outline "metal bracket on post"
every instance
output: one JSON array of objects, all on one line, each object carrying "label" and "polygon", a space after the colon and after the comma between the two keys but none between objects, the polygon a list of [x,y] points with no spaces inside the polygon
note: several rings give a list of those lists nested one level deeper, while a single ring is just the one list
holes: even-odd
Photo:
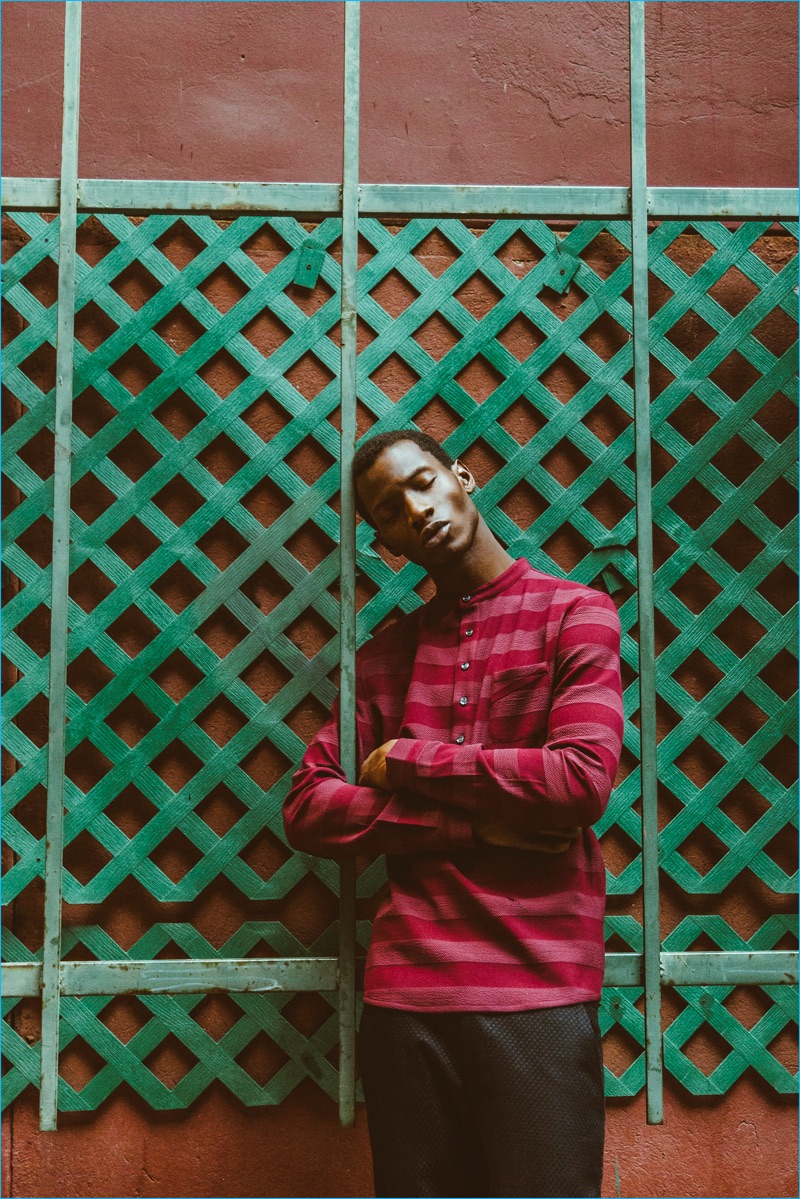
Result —
[{"label": "metal bracket on post", "polygon": [[560,241],[557,240],[556,248],[547,255],[550,265],[549,273],[542,279],[542,286],[547,286],[558,294],[564,294],[568,288],[581,263],[578,257],[567,250],[562,249]]},{"label": "metal bracket on post", "polygon": [[78,148],[80,69],[81,0],[67,0],[65,22],[64,83],[59,240],[57,321],[51,620],[45,881],[42,997],[40,1126],[43,1131],[55,1131],[57,1122],[61,970],[61,929],[65,770],[66,691],[70,549],[70,513],[74,318],[75,300]]},{"label": "metal bracket on post", "polygon": [[[355,512],[352,466],[356,437],[356,360],[359,134],[360,5],[357,0],[346,0],[345,11],[343,169],[342,203],[341,352],[341,505],[340,560],[341,607],[340,674],[340,749],[342,765],[348,781],[355,782],[356,765],[355,728],[355,651],[356,647],[355,592],[356,567]],[[355,869],[353,860],[340,865],[339,940],[339,1108],[341,1125],[352,1126],[355,1115]]]},{"label": "metal bracket on post", "polygon": [[648,280],[648,262],[644,0],[629,0],[630,56],[631,171],[634,397],[638,586],[640,742],[640,765],[642,796],[643,929],[644,937],[645,1033],[647,1123],[663,1123],[663,1052],[661,1026],[661,968],[660,953],[656,704],[652,513]]},{"label": "metal bracket on post", "polygon": [[293,283],[298,286],[310,289],[315,287],[325,259],[325,247],[311,236],[301,247],[299,256],[293,279]]}]

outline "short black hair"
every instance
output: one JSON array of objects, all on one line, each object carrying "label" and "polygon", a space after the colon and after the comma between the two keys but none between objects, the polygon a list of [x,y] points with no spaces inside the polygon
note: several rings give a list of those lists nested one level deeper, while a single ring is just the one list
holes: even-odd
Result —
[{"label": "short black hair", "polygon": [[446,467],[452,467],[455,459],[431,436],[413,427],[408,429],[392,430],[376,434],[361,444],[355,453],[352,465],[352,478],[355,491],[355,506],[357,511],[368,523],[373,524],[372,517],[366,509],[358,492],[357,480],[372,466],[383,451],[389,447],[403,441],[412,442],[430,454]]}]

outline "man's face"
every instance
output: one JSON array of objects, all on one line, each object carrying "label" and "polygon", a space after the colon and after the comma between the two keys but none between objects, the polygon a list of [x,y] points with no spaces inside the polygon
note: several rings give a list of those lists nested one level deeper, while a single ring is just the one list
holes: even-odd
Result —
[{"label": "man's face", "polygon": [[449,468],[413,442],[400,441],[385,449],[369,469],[360,476],[357,483],[359,495],[371,517],[379,537],[391,552],[401,555],[435,573],[461,557],[472,545],[479,522],[479,514],[469,496],[476,486],[470,472],[458,462]]}]

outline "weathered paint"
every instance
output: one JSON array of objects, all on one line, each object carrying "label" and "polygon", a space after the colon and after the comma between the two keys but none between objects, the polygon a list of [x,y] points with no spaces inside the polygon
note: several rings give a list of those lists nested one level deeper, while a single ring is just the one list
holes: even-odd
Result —
[{"label": "weathered paint", "polygon": [[[357,0],[348,0],[345,8],[344,109],[342,212],[340,455],[341,470],[340,577],[340,741],[342,766],[348,782],[356,782],[357,751],[355,733],[356,691],[356,575],[355,494],[352,479],[352,465],[357,435],[357,288],[358,259],[358,189],[360,141],[360,47],[361,7]],[[339,1108],[342,1125],[351,1127],[355,1117],[356,949],[356,868],[353,860],[340,864],[339,954],[340,958],[339,1029]]]},{"label": "weathered paint", "polygon": [[[78,179],[78,210],[87,212],[122,211],[131,213],[162,212],[290,213],[325,214],[341,211],[341,186],[333,184],[263,183],[250,182]],[[434,184],[364,184],[359,187],[359,212],[364,215],[524,215],[540,217],[624,217],[630,214],[630,188],[593,187],[508,187],[450,186]],[[797,188],[647,188],[647,209],[649,218],[754,218],[795,219],[799,208]],[[57,211],[59,190],[57,179],[2,178],[2,206],[5,211]]]},{"label": "weathered paint", "polygon": [[80,99],[81,27],[82,4],[74,2],[65,7],[64,82],[60,187],[58,305],[57,316],[52,548],[51,629],[47,787],[47,815],[42,984],[42,1031],[40,1118],[42,1130],[56,1129],[60,1009],[59,966],[61,955],[62,883],[65,795],[65,746],[67,715],[67,654],[71,519],[72,422],[76,272],[76,196]]},{"label": "weathered paint", "polygon": [[652,459],[648,268],[646,78],[644,4],[630,4],[629,11],[631,207],[633,302],[634,417],[636,466],[636,528],[638,604],[640,747],[642,786],[642,848],[647,1122],[659,1125],[663,1119],[663,1055],[661,1021],[661,1006],[658,838],[657,721],[656,712],[652,500]]},{"label": "weathered paint", "polygon": [[[64,961],[60,967],[62,995],[84,995],[133,994],[163,991],[187,994],[223,992],[310,991],[334,991],[337,987],[337,974],[340,964],[335,958],[249,959],[173,959],[90,962]],[[796,985],[798,981],[798,956],[796,951],[766,951],[694,952],[689,953],[661,952],[659,966],[661,981],[667,985]],[[3,964],[1,993],[6,997],[37,997],[42,987],[42,968],[40,963]],[[615,987],[640,987],[644,980],[644,956],[636,953],[608,953],[605,960],[604,986]],[[356,970],[356,976],[363,971],[363,958]]]}]

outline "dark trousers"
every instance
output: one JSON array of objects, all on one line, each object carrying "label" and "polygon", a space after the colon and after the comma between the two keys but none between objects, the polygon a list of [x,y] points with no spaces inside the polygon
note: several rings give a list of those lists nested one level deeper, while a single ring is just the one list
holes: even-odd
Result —
[{"label": "dark trousers", "polygon": [[484,1197],[497,1196],[535,1197],[600,1196],[604,1131],[603,1065],[596,1002],[511,1013],[416,1013],[365,1005],[361,1023],[360,1058],[374,1168],[376,1196]]}]

